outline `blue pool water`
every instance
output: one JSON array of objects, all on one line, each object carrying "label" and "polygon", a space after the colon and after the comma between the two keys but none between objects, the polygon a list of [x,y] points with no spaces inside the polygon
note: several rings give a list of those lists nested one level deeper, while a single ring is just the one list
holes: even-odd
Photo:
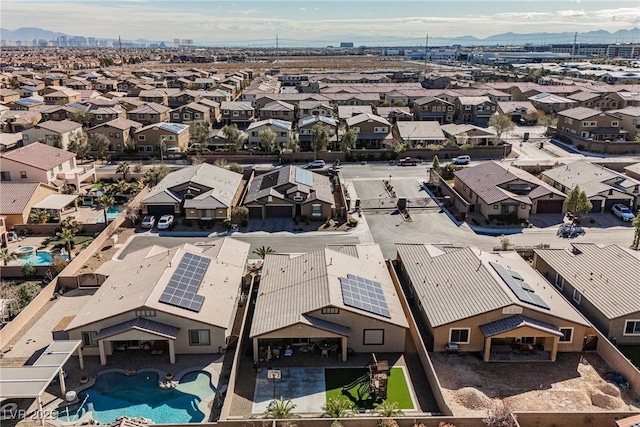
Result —
[{"label": "blue pool water", "polygon": [[[29,264],[36,266],[48,266],[52,265],[53,261],[53,256],[51,253],[43,251],[39,251],[34,254],[28,257],[20,257],[19,260],[22,265]],[[69,256],[67,255],[61,255],[62,260],[68,260]]]},{"label": "blue pool water", "polygon": [[118,416],[141,417],[153,420],[156,424],[179,423],[198,423],[204,420],[204,414],[198,409],[198,405],[201,400],[214,394],[210,375],[202,371],[196,371],[184,375],[176,388],[167,390],[160,389],[158,385],[159,377],[157,373],[149,372],[142,372],[129,377],[121,373],[107,373],[99,375],[94,385],[78,394],[79,403],[58,409],[58,418],[64,421],[74,421],[81,417],[89,411],[93,411],[93,418],[101,424],[113,423]]},{"label": "blue pool water", "polygon": [[[122,212],[123,208],[124,207],[119,206],[115,206],[107,209],[107,219],[110,221],[114,219]],[[104,222],[104,213],[101,213],[96,219],[96,223]]]}]

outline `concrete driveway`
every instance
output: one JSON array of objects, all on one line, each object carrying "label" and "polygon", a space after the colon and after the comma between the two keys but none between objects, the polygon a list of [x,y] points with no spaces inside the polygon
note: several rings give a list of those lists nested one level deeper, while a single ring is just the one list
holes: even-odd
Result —
[{"label": "concrete driveway", "polygon": [[267,219],[253,219],[249,220],[246,228],[246,232],[251,232],[262,231],[271,233],[276,232],[283,232],[281,231],[292,232],[293,230],[293,218],[269,218]]}]

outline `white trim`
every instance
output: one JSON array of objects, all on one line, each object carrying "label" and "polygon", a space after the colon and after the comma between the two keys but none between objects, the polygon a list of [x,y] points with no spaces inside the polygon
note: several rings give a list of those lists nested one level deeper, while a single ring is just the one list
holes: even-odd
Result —
[{"label": "white trim", "polygon": [[572,298],[574,302],[576,302],[579,306],[581,302],[581,293],[575,289],[574,288]]},{"label": "white trim", "polygon": [[639,336],[640,334],[640,332],[636,333],[626,333],[627,325],[629,322],[640,323],[640,319],[629,319],[625,321],[625,323],[623,331],[623,336]]},{"label": "white trim", "polygon": [[[451,343],[464,344],[469,344],[470,342],[470,334],[471,328],[464,328],[461,327],[457,328],[450,328],[449,331],[449,341],[447,341]],[[455,330],[467,330],[468,332],[467,342],[459,341],[452,341],[452,331]]]},{"label": "white trim", "polygon": [[562,332],[562,330],[571,330],[571,334],[570,338],[572,338],[568,341],[562,341],[562,338],[565,336],[561,337],[559,337],[559,344],[570,344],[573,342],[574,332],[574,327],[559,327],[560,332]]},{"label": "white trim", "polygon": [[[557,289],[558,288],[559,290],[563,290],[564,286],[564,278],[558,273],[556,273],[555,283],[554,283]],[[559,285],[560,280],[561,278],[561,282]]]}]

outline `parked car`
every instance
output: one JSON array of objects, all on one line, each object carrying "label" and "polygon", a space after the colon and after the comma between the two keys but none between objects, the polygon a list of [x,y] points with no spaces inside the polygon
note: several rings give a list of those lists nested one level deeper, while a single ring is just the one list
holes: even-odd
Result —
[{"label": "parked car", "polygon": [[157,224],[157,228],[160,229],[168,229],[172,227],[174,222],[174,216],[172,215],[164,215],[158,220]]},{"label": "parked car", "polygon": [[399,165],[402,166],[414,166],[420,163],[420,160],[416,158],[406,157],[404,158],[399,160]]},{"label": "parked car", "polygon": [[146,215],[143,219],[141,223],[141,228],[150,229],[154,228],[155,222],[155,217],[152,215]]},{"label": "parked car", "polygon": [[458,156],[452,159],[452,163],[455,165],[467,165],[470,163],[471,159],[469,155],[460,155],[462,156]]},{"label": "parked car", "polygon": [[557,235],[563,238],[574,238],[580,235],[584,235],[585,231],[582,227],[574,224],[562,224],[558,230]]},{"label": "parked car", "polygon": [[626,206],[622,204],[614,204],[611,209],[612,213],[622,220],[625,221],[632,221],[635,217],[635,216],[631,210]]},{"label": "parked car", "polygon": [[179,147],[168,147],[166,150],[167,153],[181,153],[181,151]]},{"label": "parked car", "polygon": [[324,160],[316,160],[309,163],[308,163],[307,167],[308,169],[323,168],[327,165],[326,164]]}]

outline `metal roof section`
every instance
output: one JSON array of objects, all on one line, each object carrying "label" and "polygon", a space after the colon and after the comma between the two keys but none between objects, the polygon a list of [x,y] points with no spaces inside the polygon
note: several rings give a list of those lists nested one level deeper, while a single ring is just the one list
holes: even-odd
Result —
[{"label": "metal roof section", "polygon": [[32,209],[39,209],[60,210],[72,203],[77,199],[78,195],[57,194],[53,194],[46,197],[46,198],[32,206]]},{"label": "metal roof section", "polygon": [[172,339],[176,339],[180,328],[170,325],[144,318],[136,318],[121,323],[104,328],[98,331],[95,339],[100,340],[117,335],[130,330],[137,330]]},{"label": "metal roof section", "polygon": [[563,336],[558,327],[549,323],[544,322],[522,315],[515,315],[510,317],[491,322],[480,326],[481,331],[485,337],[490,337],[523,327],[530,327],[559,337]]}]

